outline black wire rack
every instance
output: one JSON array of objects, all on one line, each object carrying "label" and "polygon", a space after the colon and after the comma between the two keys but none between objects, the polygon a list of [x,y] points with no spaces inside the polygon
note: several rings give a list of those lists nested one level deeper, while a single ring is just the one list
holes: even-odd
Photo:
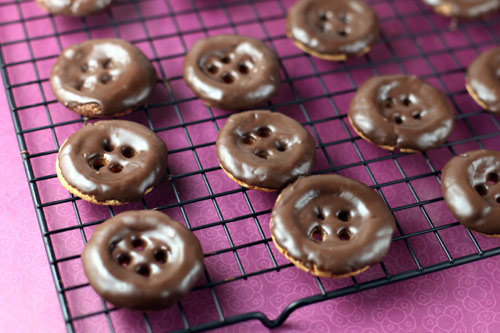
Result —
[{"label": "black wire rack", "polygon": [[[500,254],[498,244],[459,225],[447,212],[439,188],[441,167],[452,156],[471,149],[500,147],[500,118],[480,109],[467,95],[463,81],[467,64],[481,50],[500,43],[500,18],[497,14],[483,20],[461,23],[456,30],[450,30],[449,20],[435,15],[418,0],[368,0],[380,16],[382,29],[381,39],[366,56],[343,63],[330,63],[313,58],[293,47],[285,35],[284,18],[292,1],[244,0],[158,0],[142,1],[118,0],[111,9],[96,17],[72,19],[55,17],[33,9],[33,1],[0,1],[0,30],[4,31],[0,52],[1,72],[24,166],[67,329],[78,332],[80,321],[97,322],[97,326],[116,331],[118,309],[100,299],[95,306],[80,306],[77,299],[92,292],[81,272],[80,251],[95,226],[120,211],[131,209],[159,209],[182,221],[201,239],[205,252],[206,269],[204,278],[185,299],[167,313],[175,312],[177,326],[162,326],[154,313],[138,315],[134,322],[147,331],[159,330],[200,331],[256,319],[269,328],[281,325],[293,311],[306,305],[355,293]],[[338,280],[317,278],[299,271],[275,250],[268,232],[269,217],[276,195],[241,189],[224,176],[214,157],[216,133],[230,113],[205,106],[186,89],[180,73],[183,58],[192,42],[200,38],[220,33],[250,34],[262,39],[279,55],[282,72],[282,92],[266,108],[282,112],[299,120],[317,140],[315,173],[338,173],[366,182],[380,194],[397,219],[397,229],[390,252],[382,263],[355,277]],[[144,123],[166,140],[169,150],[169,177],[141,202],[121,207],[97,207],[67,193],[57,182],[54,165],[57,152],[63,139],[83,125],[84,120],[61,107],[51,94],[48,82],[51,64],[69,42],[99,37],[122,37],[145,50],[160,75],[153,103],[124,118]],[[457,112],[455,132],[443,146],[427,153],[411,155],[381,150],[366,143],[352,131],[346,118],[347,104],[359,85],[369,76],[388,73],[417,74],[445,91]],[[228,302],[233,295],[224,288],[234,285],[255,288],[251,282],[261,278],[277,286],[288,278],[293,271],[312,291],[278,306],[273,314]],[[212,307],[213,316],[196,317],[199,297]]]}]

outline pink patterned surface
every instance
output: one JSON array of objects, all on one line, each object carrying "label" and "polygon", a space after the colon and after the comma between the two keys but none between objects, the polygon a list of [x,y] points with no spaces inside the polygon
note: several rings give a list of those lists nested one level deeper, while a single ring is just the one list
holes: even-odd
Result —
[{"label": "pink patterned surface", "polygon": [[[184,46],[189,47],[207,31],[209,35],[238,32],[261,38],[272,37],[271,45],[282,59],[283,73],[293,81],[284,83],[280,95],[271,102],[278,104],[303,98],[303,105],[312,121],[329,118],[306,127],[317,134],[318,143],[327,144],[323,150],[318,147],[315,170],[319,171],[334,166],[340,168],[339,173],[374,185],[352,143],[342,141],[355,134],[342,118],[335,117],[334,104],[341,115],[345,115],[353,88],[374,74],[368,63],[381,74],[405,72],[418,75],[447,92],[466,117],[457,121],[450,143],[483,135],[481,142],[487,148],[500,149],[498,120],[481,111],[465,92],[462,67],[467,66],[479,51],[495,45],[500,37],[500,20],[491,20],[489,27],[475,23],[465,24],[457,31],[446,30],[448,21],[433,14],[414,0],[370,1],[381,18],[385,42],[377,42],[369,56],[349,61],[344,65],[306,58],[285,36],[283,13],[294,1],[261,1],[254,6],[245,1],[227,0],[227,12],[215,7],[220,1],[208,0],[179,1],[159,0],[142,1],[135,5],[118,1],[111,11],[117,27],[105,26],[110,20],[110,14],[99,14],[84,20],[46,16],[32,1],[13,3],[9,0],[0,0],[0,39],[2,55],[8,67],[9,84],[29,83],[11,88],[23,130],[56,124],[55,129],[39,129],[24,133],[29,154],[53,151],[69,135],[82,126],[78,117],[54,101],[47,78],[60,48],[86,39],[117,36],[133,41],[152,59],[159,72],[169,78],[173,96],[160,84],[148,113],[155,129],[168,128],[159,132],[172,153],[169,157],[169,171],[174,181],[161,183],[144,201],[148,208],[173,204],[165,212],[181,222],[185,219],[175,197],[174,185],[182,201],[189,201],[181,206],[207,254],[205,262],[211,281],[220,281],[242,275],[235,259],[236,253],[246,274],[270,268],[274,265],[263,243],[212,256],[214,251],[229,249],[228,233],[235,246],[262,240],[256,222],[268,238],[269,211],[277,195],[252,191],[243,192],[218,169],[204,173],[215,198],[211,199],[202,174],[174,177],[199,170],[195,157],[188,148],[190,139],[203,169],[217,167],[213,142],[218,134],[206,107],[187,88],[180,77]],[[294,312],[278,331],[323,331],[372,332],[378,331],[500,332],[500,294],[496,285],[500,280],[499,258],[491,258],[418,278],[305,307]],[[4,95],[0,92],[0,129],[3,135],[4,168],[0,169],[2,200],[0,204],[0,217],[5,230],[1,235],[4,253],[0,260],[0,325],[2,331],[57,332],[65,329]],[[420,154],[399,156],[396,160],[406,177],[430,174],[410,181],[411,188],[420,201],[429,200],[423,207],[404,207],[417,202],[406,182],[396,182],[404,177],[389,153],[357,139],[356,144],[365,160],[382,159],[367,163],[377,184],[397,181],[381,190],[405,234],[429,229],[426,215],[438,226],[455,222],[442,201],[438,182],[431,172],[440,169],[452,155],[447,147],[428,152],[428,161]],[[320,292],[316,280],[310,275],[292,267],[218,285],[213,289],[225,317],[251,311],[261,311],[273,319],[291,302]],[[56,153],[30,159],[35,177],[50,176],[36,182],[49,231],[77,225],[76,208],[86,237],[90,237],[94,227],[84,224],[108,218],[110,210],[78,200],[74,202],[53,176]],[[105,314],[93,315],[73,322],[77,332],[107,331],[109,321],[117,332],[146,332],[142,314],[120,309]],[[195,325],[220,319],[210,289],[200,289],[186,296],[181,302],[189,324]],[[89,286],[72,289],[65,293],[71,317],[84,316],[103,309],[102,301]],[[422,266],[445,261],[446,256],[433,232],[409,238],[409,243]],[[465,229],[458,226],[441,230],[438,234],[454,258],[477,252]],[[59,259],[81,254],[83,243],[80,228],[51,235],[55,257]],[[393,243],[385,263],[390,275],[416,269],[416,265],[403,241]],[[184,328],[179,307],[147,314],[153,332]],[[69,287],[87,283],[78,258],[58,263],[62,284]],[[298,104],[275,107],[280,111],[302,122],[307,120]],[[251,321],[219,330],[266,331],[259,321]],[[352,279],[321,280],[326,292],[352,285]],[[359,283],[385,276],[378,264],[356,278]],[[452,145],[456,153],[479,148],[476,140]],[[475,235],[481,247],[487,249],[499,246],[499,240]],[[144,111],[138,111],[124,118],[148,124]],[[199,228],[219,221],[218,208],[224,220],[237,219],[224,225]],[[278,264],[287,263],[270,242],[270,248]],[[143,207],[141,203],[115,208],[114,212]],[[227,116],[229,112],[213,109],[214,117]],[[257,219],[238,217],[250,215],[252,210],[257,213]],[[89,37],[82,31],[83,21],[90,30]],[[193,5],[203,9],[198,14],[191,11]],[[219,128],[225,122],[223,117],[215,122]],[[21,61],[31,59],[31,50],[36,64]],[[321,72],[320,80],[309,75]],[[48,100],[47,107],[34,105]],[[333,98],[315,98],[329,93]],[[147,19],[144,25],[137,19],[141,17]],[[166,102],[174,100],[178,109]],[[405,15],[404,22],[394,15]],[[155,39],[150,43],[147,34]],[[16,21],[26,19],[24,25]]]}]

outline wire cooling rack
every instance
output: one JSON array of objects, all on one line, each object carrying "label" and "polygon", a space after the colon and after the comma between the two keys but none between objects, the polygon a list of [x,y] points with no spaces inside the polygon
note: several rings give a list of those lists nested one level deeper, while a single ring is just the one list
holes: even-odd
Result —
[{"label": "wire cooling rack", "polygon": [[[369,0],[381,20],[381,39],[366,56],[343,63],[324,62],[304,54],[286,38],[284,24],[287,10],[294,1],[204,0],[178,1],[170,0],[118,1],[105,13],[82,19],[54,17],[43,12],[31,1],[0,0],[0,67],[16,132],[44,243],[68,331],[113,331],[125,328],[141,331],[170,330],[199,331],[254,319],[269,327],[279,326],[296,308],[500,254],[500,248],[494,240],[472,233],[458,224],[448,212],[440,192],[440,169],[452,156],[472,149],[500,147],[500,119],[480,109],[465,92],[464,76],[465,68],[480,51],[500,43],[500,22],[498,14],[482,21],[464,22],[455,30],[450,30],[448,20],[434,14],[417,0]],[[276,251],[270,238],[268,222],[277,193],[262,193],[241,188],[227,178],[219,167],[215,155],[216,134],[230,113],[205,106],[184,85],[181,72],[184,55],[197,39],[222,33],[247,34],[264,40],[279,55],[283,81],[281,92],[266,108],[285,113],[301,122],[317,140],[315,173],[337,173],[363,181],[379,192],[397,219],[397,229],[389,254],[382,263],[353,278],[331,280],[313,277],[296,269]],[[63,48],[83,40],[104,37],[119,37],[130,41],[143,50],[153,62],[160,77],[151,105],[123,118],[149,125],[166,143],[169,148],[169,176],[139,203],[114,208],[92,205],[69,194],[57,181],[54,165],[58,148],[67,136],[82,127],[83,120],[57,103],[47,83],[51,66]],[[163,311],[141,314],[115,308],[97,296],[90,287],[81,269],[80,253],[96,225],[122,211],[141,208],[161,210],[189,227],[201,241],[205,254],[206,271],[203,279],[178,305]],[[348,104],[358,86],[370,76],[390,73],[403,73],[419,75],[445,92],[456,109],[456,127],[446,144],[427,153],[410,155],[382,150],[361,140],[352,130],[346,118]]]}]

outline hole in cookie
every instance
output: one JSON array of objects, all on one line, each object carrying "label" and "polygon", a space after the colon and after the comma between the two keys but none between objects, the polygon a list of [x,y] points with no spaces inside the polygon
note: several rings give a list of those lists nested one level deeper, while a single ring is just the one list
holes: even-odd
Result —
[{"label": "hole in cookie", "polygon": [[339,31],[337,32],[339,36],[343,37],[347,37],[349,33],[346,29],[339,29],[341,30],[337,30]]},{"label": "hole in cookie", "polygon": [[269,128],[265,127],[261,127],[256,130],[256,134],[260,137],[269,137],[271,134],[271,130]]},{"label": "hole in cookie", "polygon": [[329,20],[332,16],[332,13],[328,11],[325,11],[321,10],[317,12],[318,17],[321,21],[325,21]]},{"label": "hole in cookie", "polygon": [[216,74],[218,71],[218,67],[213,64],[209,64],[211,65],[208,65],[206,69],[209,73],[214,74]]},{"label": "hole in cookie", "polygon": [[348,23],[350,22],[352,18],[352,14],[346,13],[342,13],[342,12],[338,14],[338,20],[343,23]]},{"label": "hole in cookie", "polygon": [[155,260],[159,263],[163,264],[167,261],[166,260],[167,255],[165,250],[161,249],[156,249],[158,250],[155,250],[153,255],[154,255]]},{"label": "hole in cookie", "polygon": [[102,68],[107,69],[111,67],[111,59],[107,59],[105,60],[104,60],[102,64]]},{"label": "hole in cookie", "polygon": [[136,270],[136,274],[137,273],[140,275],[147,277],[150,275],[150,269],[148,265],[147,264],[144,264],[137,266],[135,270]]},{"label": "hole in cookie", "polygon": [[124,157],[129,158],[131,158],[135,156],[136,153],[135,150],[130,147],[124,147],[121,149],[121,153]]},{"label": "hole in cookie", "polygon": [[250,135],[244,135],[242,138],[242,142],[247,145],[251,145],[251,144],[255,143],[256,140],[255,137],[254,137]]},{"label": "hole in cookie", "polygon": [[310,239],[317,242],[322,242],[324,241],[326,237],[326,233],[322,227],[320,226],[316,226],[311,232],[309,236]]},{"label": "hole in cookie", "polygon": [[411,105],[412,103],[409,97],[405,97],[402,102],[404,106],[408,106],[407,107]]},{"label": "hole in cookie", "polygon": [[98,154],[95,154],[91,156],[88,161],[89,166],[98,171],[100,169],[106,165],[106,160],[103,156]]},{"label": "hole in cookie", "polygon": [[325,216],[322,211],[318,208],[316,210],[316,216],[320,221],[321,219],[321,221],[325,219]]},{"label": "hole in cookie", "polygon": [[88,66],[89,65],[85,64],[80,67],[82,68],[80,68],[83,73],[87,72],[88,70]]},{"label": "hole in cookie", "polygon": [[248,74],[249,72],[249,67],[247,65],[243,64],[239,64],[238,69],[240,73],[244,74]]},{"label": "hole in cookie", "polygon": [[228,56],[223,56],[225,57],[221,58],[221,62],[227,64],[228,64],[232,61],[231,60]]},{"label": "hole in cookie", "polygon": [[131,259],[129,255],[125,253],[121,253],[117,255],[116,259],[119,265],[123,267],[124,267],[128,266],[131,262]]},{"label": "hole in cookie", "polygon": [[115,149],[114,148],[110,143],[108,139],[106,139],[103,141],[102,148],[107,152],[111,152]]},{"label": "hole in cookie", "polygon": [[280,141],[276,141],[275,145],[277,150],[280,152],[282,152],[286,151],[286,145],[285,145],[281,142]]},{"label": "hole in cookie", "polygon": [[421,119],[421,113],[417,111],[416,111],[412,113],[412,117],[415,119]]},{"label": "hole in cookie", "polygon": [[324,24],[320,24],[319,27],[320,31],[325,33],[329,31],[330,31],[331,27],[332,26],[328,23],[322,23]]},{"label": "hole in cookie", "polygon": [[346,222],[349,220],[350,216],[350,212],[346,210],[341,210],[337,212],[336,215],[339,220]]},{"label": "hole in cookie", "polygon": [[353,235],[352,234],[349,230],[348,228],[342,228],[338,230],[337,235],[338,236],[340,240],[347,241],[351,240]]},{"label": "hole in cookie", "polygon": [[498,196],[497,195],[496,202],[500,204],[500,196]]},{"label": "hole in cookie", "polygon": [[123,166],[122,166],[119,164],[114,164],[110,166],[109,169],[112,173],[119,173],[123,170]]},{"label": "hole in cookie", "polygon": [[397,114],[395,114],[394,117],[394,122],[397,124],[401,124],[403,123],[403,119],[401,115]]},{"label": "hole in cookie", "polygon": [[394,99],[391,97],[387,97],[384,101],[384,106],[387,108],[392,108],[394,105]]},{"label": "hole in cookie", "polygon": [[224,72],[222,75],[222,79],[224,83],[229,84],[233,83],[234,82],[234,78],[233,77],[230,73]]},{"label": "hole in cookie", "polygon": [[269,153],[265,151],[258,151],[254,153],[254,154],[260,158],[265,159],[269,159],[270,157]]},{"label": "hole in cookie", "polygon": [[111,80],[111,76],[109,74],[105,73],[100,77],[100,81],[102,84],[106,84]]},{"label": "hole in cookie", "polygon": [[479,195],[484,196],[486,195],[488,191],[487,192],[487,188],[483,185],[476,185],[474,188]]},{"label": "hole in cookie", "polygon": [[133,236],[131,240],[131,243],[132,247],[138,251],[142,251],[145,247],[146,245],[145,241],[140,238]]},{"label": "hole in cookie", "polygon": [[493,185],[499,182],[500,179],[498,174],[494,172],[492,172],[488,174],[486,179],[487,179],[486,183],[490,185]]}]

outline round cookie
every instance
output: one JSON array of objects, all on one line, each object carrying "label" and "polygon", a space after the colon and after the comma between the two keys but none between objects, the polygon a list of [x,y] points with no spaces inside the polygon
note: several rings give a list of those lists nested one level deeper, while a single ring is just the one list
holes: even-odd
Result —
[{"label": "round cookie", "polygon": [[302,178],[285,188],[278,197],[272,212],[270,225],[272,238],[278,250],[289,260],[300,269],[321,277],[345,277],[357,274],[365,270],[370,266],[381,261],[385,256],[390,246],[395,225],[394,218],[381,198],[365,184],[339,175],[316,175]]},{"label": "round cookie", "polygon": [[263,105],[278,93],[280,86],[280,69],[278,60],[275,54],[261,41],[251,37],[232,35],[219,35],[197,41],[185,57],[183,68],[183,75],[185,82],[194,93],[208,105],[216,108],[232,110],[253,108]]},{"label": "round cookie", "polygon": [[36,0],[36,2],[43,10],[47,11],[52,14],[56,15],[71,16],[87,16],[105,10],[109,6],[110,6],[113,0],[74,0],[70,1],[50,0]]},{"label": "round cookie", "polygon": [[468,68],[466,78],[466,86],[467,90],[473,99],[482,107],[487,110],[500,114],[500,47],[496,47],[480,54],[479,56],[475,58]]},{"label": "round cookie", "polygon": [[300,124],[291,118],[280,113],[260,110],[237,113],[230,116],[219,133],[216,143],[217,156],[221,167],[229,177],[243,187],[265,191],[276,191],[294,181],[299,177],[309,175],[313,167],[315,151],[315,142],[310,133]]},{"label": "round cookie", "polygon": [[348,114],[349,121],[356,132],[364,139],[382,148],[390,150],[397,148],[403,152],[413,152],[430,150],[444,143],[453,129],[454,117],[454,110],[443,93],[418,77],[402,75],[372,77],[364,82],[358,90],[351,102]]},{"label": "round cookie", "polygon": [[180,224],[161,212],[141,210],[143,211],[128,211],[117,215],[107,220],[96,228],[90,240],[86,245],[81,256],[84,272],[94,290],[107,301],[117,306],[138,310],[152,310],[159,309],[173,305],[184,295],[189,292],[203,273],[203,253],[199,242],[193,233]]},{"label": "round cookie", "polygon": [[157,78],[155,69],[143,53],[133,45],[121,39],[94,39],[70,46],[60,54],[51,71],[50,81],[53,92],[57,99],[69,109],[86,117],[118,116],[132,112],[135,108],[145,105],[153,93]]},{"label": "round cookie", "polygon": [[423,0],[427,5],[431,6],[436,13],[444,16],[462,19],[473,19],[482,17],[492,13],[500,9],[500,0]]},{"label": "round cookie", "polygon": [[470,229],[483,234],[493,236],[500,236],[500,152],[488,150],[474,150],[452,158],[444,167],[442,171],[442,181],[441,186],[444,199],[452,215],[462,224]]},{"label": "round cookie", "polygon": [[93,203],[104,205],[118,205],[140,200],[146,194],[163,178],[166,169],[168,152],[165,144],[154,132],[140,124],[123,120],[109,120],[88,124],[75,133],[68,137],[59,150],[56,163],[57,176],[62,185],[74,195]]},{"label": "round cookie", "polygon": [[377,16],[370,6],[361,0],[301,0],[294,4],[289,11],[286,23],[287,35],[294,43],[298,47],[305,52],[322,59],[336,61],[342,61],[348,58],[359,56],[369,52],[371,45],[379,38],[379,25]]}]

